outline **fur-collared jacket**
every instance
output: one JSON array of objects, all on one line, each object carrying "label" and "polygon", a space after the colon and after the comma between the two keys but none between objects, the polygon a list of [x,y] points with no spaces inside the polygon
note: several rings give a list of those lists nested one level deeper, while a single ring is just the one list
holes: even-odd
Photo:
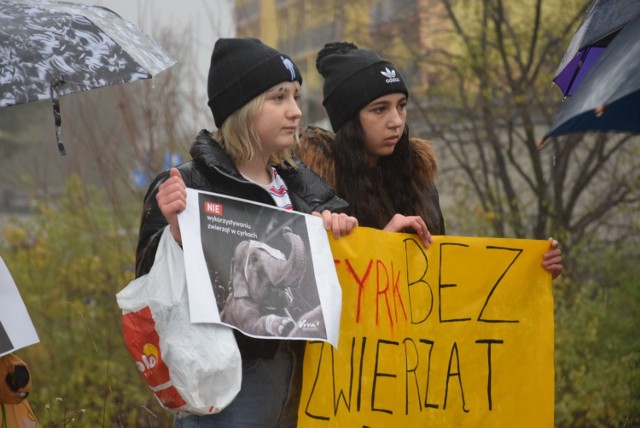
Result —
[{"label": "fur-collared jacket", "polygon": [[[432,234],[439,235],[445,234],[445,225],[439,202],[439,196],[435,183],[437,176],[437,166],[435,154],[427,140],[416,138],[410,138],[410,148],[413,156],[418,159],[416,172],[413,178],[421,189],[424,189],[423,195],[426,207],[431,219],[425,219]],[[297,154],[302,161],[313,171],[319,175],[335,192],[337,186],[335,166],[335,133],[313,126],[308,126],[301,135],[301,139]],[[346,210],[348,214],[358,217],[357,213]],[[404,215],[415,215],[415,213],[407,213]],[[368,225],[360,223],[363,227]]]},{"label": "fur-collared jacket", "polygon": [[[238,170],[235,164],[207,130],[201,130],[191,148],[190,153],[193,159],[177,166],[187,187],[200,190],[232,196],[275,206],[275,202],[266,190],[244,178]],[[305,213],[327,210],[334,212],[340,212],[346,209],[348,205],[343,199],[336,197],[333,191],[314,173],[305,166],[299,163],[297,168],[276,166],[278,173],[287,185],[288,191],[294,210]],[[164,171],[151,183],[144,200],[136,257],[136,277],[148,273],[153,265],[157,248],[164,228],[168,224],[160,210],[156,198],[160,184],[169,177],[169,171]],[[236,334],[239,347],[243,357],[251,355],[268,357],[274,353],[278,340],[259,340]]]}]

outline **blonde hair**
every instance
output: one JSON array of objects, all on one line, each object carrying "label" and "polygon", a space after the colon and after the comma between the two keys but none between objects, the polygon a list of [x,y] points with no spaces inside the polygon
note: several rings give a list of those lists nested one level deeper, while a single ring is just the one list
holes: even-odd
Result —
[{"label": "blonde hair", "polygon": [[[270,88],[250,101],[226,118],[222,125],[215,133],[214,137],[224,150],[236,164],[238,163],[252,160],[256,154],[256,148],[254,144],[261,144],[254,125],[254,119],[261,111],[264,105],[267,93],[274,88]],[[291,148],[274,151],[268,161],[270,165],[279,165],[284,166],[286,162],[292,167],[297,168],[296,162],[294,161]],[[299,144],[299,130],[296,130],[294,137],[296,144]],[[293,82],[298,90],[301,87],[297,81]],[[284,82],[276,86],[279,91],[279,88]]]}]

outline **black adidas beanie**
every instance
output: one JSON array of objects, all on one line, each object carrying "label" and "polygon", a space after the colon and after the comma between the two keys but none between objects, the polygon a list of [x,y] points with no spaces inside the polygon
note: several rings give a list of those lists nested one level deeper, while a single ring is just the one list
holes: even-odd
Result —
[{"label": "black adidas beanie", "polygon": [[253,38],[220,38],[215,44],[211,59],[207,88],[209,100],[208,104],[212,111],[215,123],[218,128],[222,125],[226,118],[257,96],[279,83],[286,81],[298,81],[301,85],[302,77],[295,63],[287,56]]},{"label": "black adidas beanie", "polygon": [[315,66],[324,79],[323,92],[324,99],[323,104],[329,117],[334,132],[338,131],[343,125],[361,109],[376,98],[392,93],[404,93],[408,98],[408,91],[403,78],[394,65],[383,59],[374,51],[359,48],[354,44],[346,42],[335,42],[325,44],[324,48],[318,52]]}]

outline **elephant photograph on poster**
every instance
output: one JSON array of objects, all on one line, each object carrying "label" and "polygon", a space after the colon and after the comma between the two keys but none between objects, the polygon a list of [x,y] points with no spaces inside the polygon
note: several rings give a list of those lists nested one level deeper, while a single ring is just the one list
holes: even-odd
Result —
[{"label": "elephant photograph on poster", "polygon": [[[282,236],[292,245],[288,258],[280,251],[260,241],[246,240],[237,245],[231,265],[231,278],[232,290],[225,303],[221,316],[223,322],[234,325],[247,333],[262,336],[288,336],[296,331],[297,324],[289,310],[293,307],[294,299],[293,291],[299,289],[308,265],[307,249],[301,237],[293,233],[290,228],[284,227]],[[312,324],[320,327],[315,319],[309,319],[308,315],[303,322],[308,328]]]},{"label": "elephant photograph on poster", "polygon": [[[303,216],[261,207],[249,211],[242,202],[224,199],[224,216],[218,218],[204,212],[200,217],[202,246],[221,321],[249,335],[257,337],[285,337],[326,338],[326,328],[314,273],[305,221]],[[212,195],[200,195],[210,203],[219,204]],[[207,206],[202,200],[201,207]]]}]

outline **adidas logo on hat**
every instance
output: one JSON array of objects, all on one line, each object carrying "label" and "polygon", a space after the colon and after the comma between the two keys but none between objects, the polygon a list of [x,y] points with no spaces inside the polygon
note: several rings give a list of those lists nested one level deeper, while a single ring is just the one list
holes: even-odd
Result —
[{"label": "adidas logo on hat", "polygon": [[380,72],[383,76],[387,77],[386,82],[387,83],[400,82],[400,79],[396,76],[396,72],[395,70],[391,70],[385,66],[385,70]]}]

